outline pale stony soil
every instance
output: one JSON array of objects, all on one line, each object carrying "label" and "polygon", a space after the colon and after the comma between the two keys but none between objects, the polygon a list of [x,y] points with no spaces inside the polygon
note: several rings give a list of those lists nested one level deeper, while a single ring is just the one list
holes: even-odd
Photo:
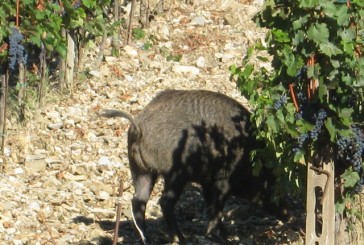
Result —
[{"label": "pale stony soil", "polygon": [[[122,119],[103,119],[96,116],[99,109],[112,108],[136,114],[160,91],[168,88],[183,89],[208,89],[226,94],[246,105],[234,82],[230,80],[229,65],[239,64],[249,45],[260,39],[264,40],[264,31],[257,28],[251,19],[260,7],[250,1],[234,0],[215,1],[199,0],[192,5],[176,2],[167,12],[156,17],[147,31],[147,36],[141,40],[135,40],[127,47],[122,39],[122,49],[120,58],[111,57],[108,46],[105,59],[100,68],[94,68],[97,45],[86,51],[84,65],[89,75],[78,80],[72,97],[50,97],[44,106],[31,113],[31,119],[24,125],[19,125],[14,117],[9,120],[4,156],[2,163],[6,168],[0,179],[0,244],[111,244],[115,219],[115,207],[118,200],[123,205],[119,233],[119,244],[136,244],[138,239],[131,221],[130,202],[133,192],[128,166],[126,136],[129,122]],[[294,221],[282,222],[244,201],[232,198],[226,206],[225,223],[229,233],[229,243],[234,244],[302,244],[302,213]],[[183,232],[189,236],[190,244],[214,244],[211,239],[204,237],[207,221],[203,213],[204,205],[197,188],[193,186],[186,191],[176,209]],[[152,193],[147,213],[149,231],[156,244],[167,244],[158,201],[163,182],[159,182]],[[124,182],[122,198],[117,198],[120,178]],[[167,56],[182,56],[179,62],[167,61]],[[150,39],[154,42],[148,51],[141,47]]]}]

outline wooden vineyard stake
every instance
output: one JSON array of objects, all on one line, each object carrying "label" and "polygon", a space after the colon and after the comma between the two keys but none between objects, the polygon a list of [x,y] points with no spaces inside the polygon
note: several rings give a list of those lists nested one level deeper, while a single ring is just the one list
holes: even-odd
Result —
[{"label": "wooden vineyard stake", "polygon": [[130,42],[132,34],[132,28],[131,30],[132,22],[133,18],[135,9],[136,0],[132,0],[130,13],[129,14],[129,20],[127,34],[127,39],[126,44],[128,45]]},{"label": "wooden vineyard stake", "polygon": [[68,32],[67,34],[67,55],[66,59],[65,76],[65,82],[68,87],[70,91],[71,96],[73,96],[74,73],[75,59],[76,56],[75,51],[75,43],[72,37]]},{"label": "wooden vineyard stake", "polygon": [[116,218],[115,222],[114,235],[112,245],[116,245],[118,241],[119,224],[120,220],[121,212],[121,202],[120,200],[123,194],[123,180],[124,179],[120,178],[120,182],[119,189],[118,198],[116,212]]},{"label": "wooden vineyard stake", "polygon": [[7,70],[5,74],[0,76],[1,85],[0,94],[0,127],[1,147],[1,155],[2,161],[0,167],[0,173],[4,173],[6,168],[5,146],[5,142],[6,138],[5,139],[6,133],[6,116],[7,108],[8,88],[8,81],[9,75]]},{"label": "wooden vineyard stake", "polygon": [[307,174],[307,183],[306,232],[306,245],[334,245],[335,237],[335,217],[334,194],[334,164],[332,160],[326,162],[320,159],[321,162],[319,166],[312,161],[309,160]]}]

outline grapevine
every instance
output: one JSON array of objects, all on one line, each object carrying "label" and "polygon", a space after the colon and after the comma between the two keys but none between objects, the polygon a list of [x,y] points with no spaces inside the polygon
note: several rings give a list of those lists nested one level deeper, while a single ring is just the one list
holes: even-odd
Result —
[{"label": "grapevine", "polygon": [[27,53],[22,43],[22,42],[24,38],[23,36],[18,29],[19,28],[14,27],[13,26],[11,35],[9,37],[9,67],[12,71],[13,70],[15,69],[17,64],[24,64],[25,66],[27,59]]},{"label": "grapevine", "polygon": [[[241,66],[232,66],[231,71],[240,89],[255,109],[252,120],[260,130],[257,138],[266,141],[265,153],[276,157],[261,162],[273,167],[281,184],[278,188],[282,194],[295,188],[295,195],[305,195],[304,186],[306,176],[300,172],[300,166],[305,165],[313,157],[323,154],[335,164],[338,186],[344,186],[341,196],[351,195],[362,191],[364,183],[363,157],[364,85],[364,31],[364,2],[360,0],[351,0],[349,4],[343,4],[336,1],[311,1],[301,0],[289,1],[273,0],[266,1],[263,10],[254,18],[260,26],[269,29],[264,43],[259,43],[249,48]],[[272,58],[270,63],[271,69],[265,68],[269,65],[260,66],[255,59],[266,62],[262,50],[268,53]],[[340,213],[346,209],[345,203],[341,203]],[[340,196],[336,196],[336,200],[340,202]],[[272,151],[267,153],[267,149]]]}]

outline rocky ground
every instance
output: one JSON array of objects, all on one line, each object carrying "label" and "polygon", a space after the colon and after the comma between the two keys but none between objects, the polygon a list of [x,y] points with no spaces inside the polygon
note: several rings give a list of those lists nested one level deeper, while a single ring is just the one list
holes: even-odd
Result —
[{"label": "rocky ground", "polygon": [[[212,1],[200,0],[190,4],[173,1],[175,5],[167,5],[166,12],[156,16],[143,39],[137,40],[126,46],[123,38],[120,58],[112,57],[107,48],[104,60],[100,67],[94,68],[98,47],[90,46],[86,53],[84,63],[88,76],[78,80],[72,97],[56,97],[48,98],[46,105],[34,111],[31,120],[21,127],[15,118],[9,120],[5,149],[5,158],[1,159],[5,170],[0,179],[0,244],[111,244],[115,220],[115,209],[117,201],[121,203],[122,211],[119,233],[119,244],[136,244],[138,239],[131,221],[130,202],[133,192],[127,158],[126,133],[130,122],[122,119],[104,119],[97,116],[99,109],[112,108],[136,114],[160,91],[167,88],[190,89],[208,89],[226,94],[246,105],[234,82],[230,80],[229,65],[239,64],[249,45],[260,39],[264,40],[264,30],[258,29],[250,18],[259,10],[259,1],[229,0]],[[226,206],[224,223],[227,227],[231,244],[302,244],[303,230],[302,214],[287,222],[283,222],[241,200],[232,198]],[[203,213],[203,202],[196,186],[190,186],[178,204],[177,212],[183,232],[189,235],[190,244],[214,244],[209,238],[204,237],[207,221]],[[156,244],[167,244],[158,201],[163,184],[160,180],[152,193],[147,213],[149,231]],[[117,198],[120,178],[124,182],[122,198]]]}]

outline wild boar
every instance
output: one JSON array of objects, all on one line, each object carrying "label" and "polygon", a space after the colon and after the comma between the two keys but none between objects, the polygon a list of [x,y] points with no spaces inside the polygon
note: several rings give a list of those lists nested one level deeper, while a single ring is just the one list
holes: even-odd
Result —
[{"label": "wild boar", "polygon": [[203,90],[167,90],[158,94],[135,118],[124,112],[113,110],[104,110],[99,114],[106,117],[124,117],[132,122],[128,134],[128,155],[135,193],[132,202],[132,211],[134,223],[144,243],[148,242],[146,231],[145,218],[146,205],[153,187],[158,176],[164,176],[165,185],[160,201],[162,212],[171,237],[175,240],[184,241],[184,237],[178,227],[174,211],[174,207],[187,183],[195,182],[201,185],[209,216],[209,223],[207,229],[207,235],[224,236],[221,220],[225,201],[234,189],[244,196],[251,199],[261,190],[265,188],[267,183],[261,177],[253,175],[249,152],[259,145],[255,138],[255,131],[250,122],[250,111],[233,99],[220,93]]}]

